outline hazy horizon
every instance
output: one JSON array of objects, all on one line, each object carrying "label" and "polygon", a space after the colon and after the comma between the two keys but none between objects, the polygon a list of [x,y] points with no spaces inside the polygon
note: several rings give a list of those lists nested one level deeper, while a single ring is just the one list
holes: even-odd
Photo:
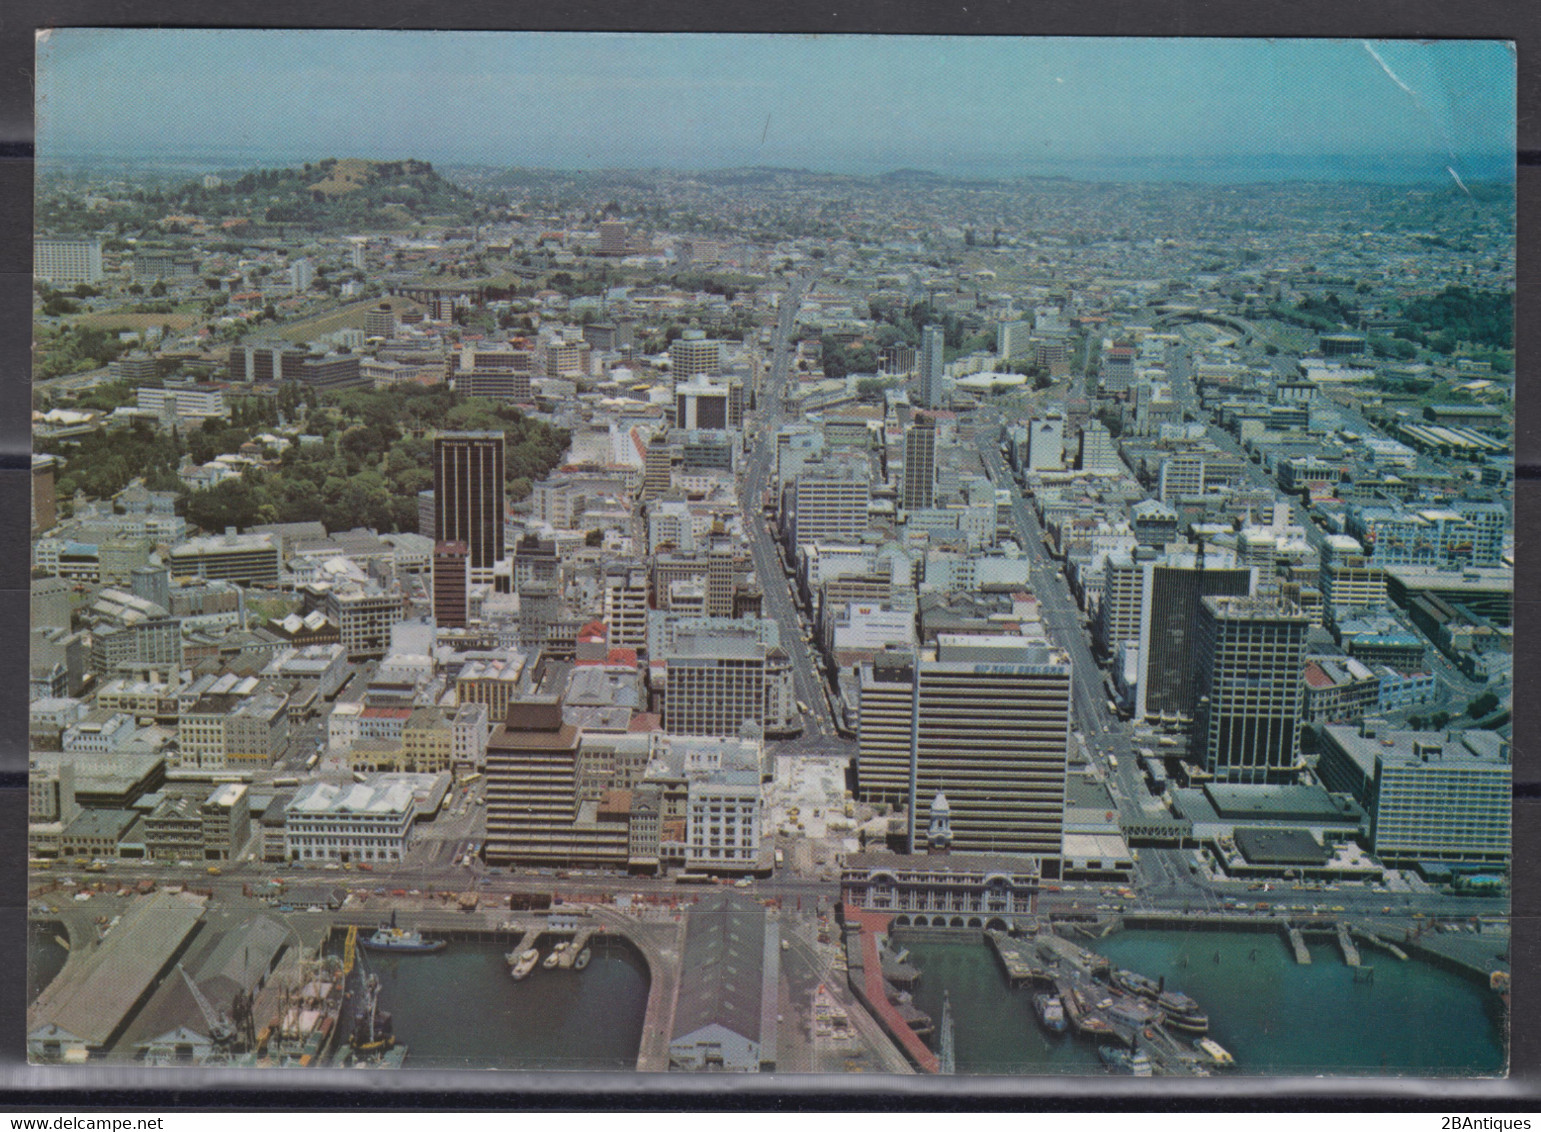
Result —
[{"label": "hazy horizon", "polygon": [[1382,180],[1513,179],[1516,74],[1511,46],[1498,41],[1166,40],[648,34],[202,31],[66,29],[39,38],[36,154],[41,165],[91,159],[286,164],[336,156],[577,172],[663,169],[685,173],[758,166],[856,176],[911,169],[964,178],[1050,176],[1121,181]]}]

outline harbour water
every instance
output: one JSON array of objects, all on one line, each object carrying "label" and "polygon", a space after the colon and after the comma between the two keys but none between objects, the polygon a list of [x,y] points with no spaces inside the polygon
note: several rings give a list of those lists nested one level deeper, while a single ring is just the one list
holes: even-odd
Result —
[{"label": "harbour water", "polygon": [[[1209,1014],[1211,1036],[1235,1056],[1239,1073],[1305,1075],[1493,1075],[1503,1072],[1506,1051],[1492,995],[1476,982],[1416,960],[1402,962],[1374,949],[1366,952],[1366,966],[1374,966],[1374,982],[1356,982],[1333,944],[1311,945],[1312,964],[1298,965],[1281,936],[1273,933],[1128,930],[1097,941],[1081,941],[1110,960],[1193,996]],[[957,1071],[976,1074],[1054,1074],[1101,1071],[1093,1043],[1067,1035],[1045,1035],[1033,1017],[1030,988],[1010,989],[994,955],[984,943],[929,942],[920,934],[899,937],[923,975],[914,993],[919,1007],[939,1019],[944,991],[949,993],[956,1022]]]},{"label": "harbour water", "polygon": [[[436,954],[366,952],[367,968],[380,977],[380,1007],[392,1014],[397,1040],[409,1047],[405,1068],[627,1071],[634,1069],[640,1044],[649,986],[645,963],[623,943],[596,939],[591,946],[592,960],[584,971],[535,969],[525,981],[512,981],[504,955],[509,946],[493,942],[456,940]],[[542,954],[548,953],[552,940],[541,940]]]}]

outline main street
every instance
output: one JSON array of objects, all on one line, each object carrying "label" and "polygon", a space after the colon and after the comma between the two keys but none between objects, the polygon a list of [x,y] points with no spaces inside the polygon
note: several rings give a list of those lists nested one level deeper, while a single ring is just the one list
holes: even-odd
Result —
[{"label": "main street", "polygon": [[743,480],[741,503],[754,568],[764,596],[766,614],[778,622],[782,646],[791,660],[795,694],[809,732],[804,738],[818,741],[805,749],[838,753],[844,748],[835,734],[826,684],[818,670],[769,525],[762,509],[763,492],[773,479],[776,433],[784,421],[784,404],[789,372],[791,340],[801,299],[811,285],[812,274],[792,280],[781,299],[773,338],[771,367],[763,382],[754,419],[754,445]]}]

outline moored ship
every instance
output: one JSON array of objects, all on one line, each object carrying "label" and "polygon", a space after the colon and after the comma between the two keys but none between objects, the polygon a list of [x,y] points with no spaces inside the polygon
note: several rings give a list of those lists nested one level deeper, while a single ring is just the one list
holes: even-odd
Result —
[{"label": "moored ship", "polygon": [[540,954],[537,948],[527,948],[522,954],[510,959],[511,975],[514,980],[518,981],[527,977],[540,959]]},{"label": "moored ship", "polygon": [[390,923],[381,925],[371,936],[360,941],[362,946],[370,950],[421,953],[437,952],[446,946],[446,941],[429,939],[417,931],[400,928],[396,925],[394,911]]},{"label": "moored ship", "polygon": [[1055,1033],[1063,1033],[1068,1028],[1063,1003],[1059,996],[1050,994],[1039,994],[1034,996],[1034,1004],[1039,1019],[1044,1028]]}]

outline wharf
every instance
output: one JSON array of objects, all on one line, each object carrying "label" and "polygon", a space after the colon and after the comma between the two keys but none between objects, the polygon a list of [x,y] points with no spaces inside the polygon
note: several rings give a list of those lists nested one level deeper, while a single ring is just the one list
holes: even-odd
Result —
[{"label": "wharf", "polygon": [[1303,935],[1299,928],[1290,925],[1287,929],[1288,938],[1297,963],[1301,965],[1309,965],[1311,961],[1310,953],[1304,941]]},{"label": "wharf", "polygon": [[1035,936],[1035,945],[1041,958],[1051,965],[1062,963],[1089,975],[1106,975],[1110,969],[1110,963],[1106,957],[1081,947],[1050,932],[1045,932]]},{"label": "wharf", "polygon": [[1365,944],[1379,948],[1388,952],[1399,960],[1406,961],[1409,957],[1406,951],[1392,943],[1382,938],[1369,930],[1355,928],[1354,932]]},{"label": "wharf", "polygon": [[845,911],[846,929],[847,979],[859,1003],[864,1006],[915,1067],[924,1073],[940,1073],[940,1060],[911,1026],[911,1022],[889,999],[879,957],[877,936],[888,931],[890,917],[882,913],[851,909]]},{"label": "wharf", "polygon": [[1348,926],[1340,922],[1337,926],[1337,938],[1346,965],[1352,968],[1357,968],[1361,966],[1360,954],[1352,939]]},{"label": "wharf", "polygon": [[595,933],[595,929],[591,927],[579,928],[569,945],[559,956],[557,966],[563,969],[571,969],[577,957]]},{"label": "wharf", "polygon": [[1032,939],[1013,937],[996,929],[985,932],[988,941],[1004,969],[1008,984],[1013,987],[1028,983],[1052,983],[1053,978],[1050,972],[1036,962],[1039,953],[1035,943]]}]

